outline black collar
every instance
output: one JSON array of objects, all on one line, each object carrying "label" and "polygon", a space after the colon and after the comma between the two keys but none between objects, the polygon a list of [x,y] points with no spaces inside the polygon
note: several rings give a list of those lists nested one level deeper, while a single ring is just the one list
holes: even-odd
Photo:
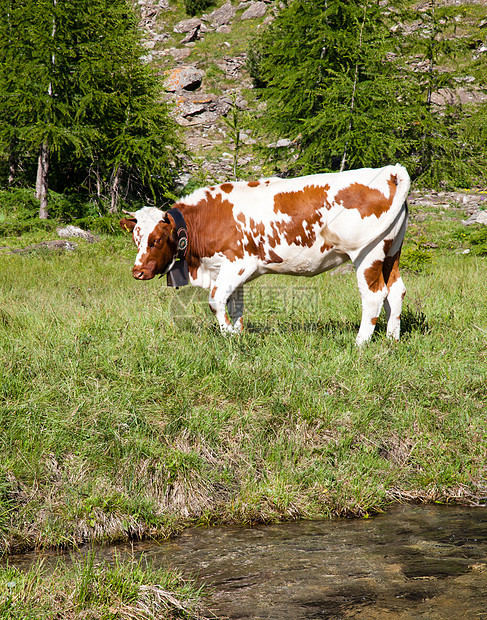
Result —
[{"label": "black collar", "polygon": [[184,218],[181,212],[177,208],[173,208],[165,212],[169,215],[174,219],[175,223],[178,245],[178,251],[177,258],[183,260],[186,256],[188,248],[188,235],[186,223]]},{"label": "black collar", "polygon": [[188,266],[185,259],[188,248],[188,234],[185,220],[181,212],[176,208],[172,208],[166,212],[174,219],[178,245],[177,259],[172,267],[167,274],[167,285],[178,288],[189,284]]}]

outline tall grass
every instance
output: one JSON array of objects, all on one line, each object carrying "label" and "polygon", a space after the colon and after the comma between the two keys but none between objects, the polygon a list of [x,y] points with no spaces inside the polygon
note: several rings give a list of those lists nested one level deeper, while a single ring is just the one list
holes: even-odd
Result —
[{"label": "tall grass", "polygon": [[139,561],[132,560],[121,562],[116,555],[113,563],[98,559],[92,551],[84,557],[73,562],[60,562],[54,568],[46,566],[42,559],[25,571],[8,565],[0,566],[0,620],[53,620],[61,618],[65,620],[156,620],[172,619],[203,620],[200,609],[200,591],[191,584],[182,580],[179,574],[161,569],[156,569],[142,557]]},{"label": "tall grass", "polygon": [[61,254],[0,254],[0,545],[6,552],[31,547],[72,545],[89,540],[111,540],[168,535],[189,523],[246,522],[368,514],[398,500],[477,502],[487,496],[486,388],[487,326],[486,258],[460,254],[441,243],[433,260],[404,275],[408,291],[403,317],[403,336],[399,343],[389,342],[381,321],[372,343],[360,350],[353,345],[360,318],[360,303],[354,273],[320,275],[312,280],[281,277],[263,278],[248,286],[246,330],[239,338],[221,336],[207,307],[206,291],[167,289],[162,280],[139,283],[129,275],[134,253],[128,239],[103,237],[102,242]]}]

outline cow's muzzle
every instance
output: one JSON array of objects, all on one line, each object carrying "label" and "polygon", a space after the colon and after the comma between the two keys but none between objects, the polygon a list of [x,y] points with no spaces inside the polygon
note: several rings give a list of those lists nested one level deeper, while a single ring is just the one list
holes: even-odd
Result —
[{"label": "cow's muzzle", "polygon": [[134,278],[140,280],[148,280],[153,278],[155,274],[151,271],[147,269],[139,267],[135,266],[137,267],[133,267],[132,272]]}]

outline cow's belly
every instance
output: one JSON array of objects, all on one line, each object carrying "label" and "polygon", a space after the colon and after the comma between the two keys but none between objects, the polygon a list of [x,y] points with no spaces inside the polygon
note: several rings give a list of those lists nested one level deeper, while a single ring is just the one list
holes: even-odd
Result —
[{"label": "cow's belly", "polygon": [[348,261],[349,257],[345,252],[333,249],[322,251],[318,247],[306,248],[298,246],[277,246],[274,251],[277,256],[282,259],[282,262],[270,262],[265,265],[264,272],[276,273],[290,275],[312,276],[334,268]]}]

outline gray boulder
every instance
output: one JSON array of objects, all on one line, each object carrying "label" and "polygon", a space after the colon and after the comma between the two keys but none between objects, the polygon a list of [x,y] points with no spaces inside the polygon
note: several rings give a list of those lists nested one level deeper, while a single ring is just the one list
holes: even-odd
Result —
[{"label": "gray boulder", "polygon": [[164,83],[166,92],[176,92],[179,90],[193,91],[198,89],[201,85],[205,73],[191,66],[180,66],[170,70],[165,73],[166,77]]},{"label": "gray boulder", "polygon": [[242,20],[254,19],[263,17],[265,15],[267,8],[266,4],[263,2],[258,2],[251,4],[247,10],[245,10],[241,17]]},{"label": "gray boulder", "polygon": [[[63,228],[60,227],[56,229],[58,236],[62,238],[80,238],[85,239],[89,243],[93,243],[99,241],[99,237],[90,232],[73,225],[69,225]],[[72,249],[67,247],[66,247],[66,249]]]},{"label": "gray boulder", "polygon": [[228,2],[213,12],[209,16],[209,20],[213,26],[221,26],[229,24],[234,18],[237,10],[231,3],[232,2]]}]

